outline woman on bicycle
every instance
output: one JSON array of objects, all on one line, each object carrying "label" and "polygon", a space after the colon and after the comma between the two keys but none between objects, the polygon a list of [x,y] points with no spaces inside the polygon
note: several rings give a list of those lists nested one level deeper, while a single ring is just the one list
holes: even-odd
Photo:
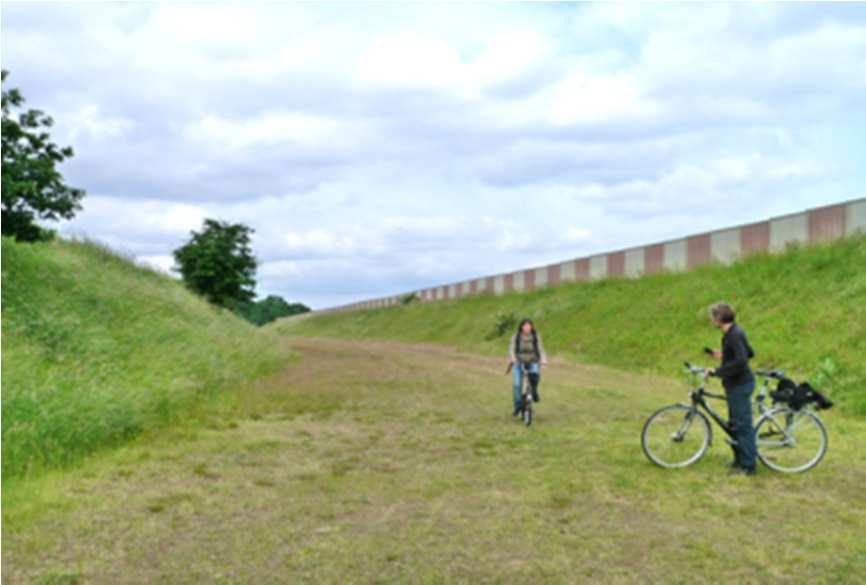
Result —
[{"label": "woman on bicycle", "polygon": [[510,359],[513,369],[513,394],[514,416],[520,415],[523,407],[521,392],[523,380],[523,370],[522,365],[526,366],[534,402],[539,402],[538,385],[540,378],[540,365],[548,362],[541,339],[531,319],[522,319],[516,333],[512,336],[509,347]]},{"label": "woman on bicycle", "polygon": [[755,378],[749,366],[749,360],[755,355],[749,343],[746,334],[735,322],[735,311],[728,303],[718,302],[709,308],[710,317],[714,325],[723,332],[722,351],[713,351],[712,356],[722,360],[720,367],[706,370],[707,375],[720,377],[725,390],[729,412],[729,421],[737,444],[732,446],[735,458],[731,466],[732,472],[754,474],[756,469],[756,441],[752,418],[751,396],[755,388]]}]

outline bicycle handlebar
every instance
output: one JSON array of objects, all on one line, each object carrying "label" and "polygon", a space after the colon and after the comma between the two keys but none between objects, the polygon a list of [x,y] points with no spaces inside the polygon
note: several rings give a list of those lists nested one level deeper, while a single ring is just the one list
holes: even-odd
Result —
[{"label": "bicycle handlebar", "polygon": [[698,374],[702,374],[705,372],[705,368],[698,366],[693,366],[690,362],[686,361],[684,364],[687,370],[691,373],[696,375]]},{"label": "bicycle handlebar", "polygon": [[527,371],[528,367],[528,365],[524,363],[520,362],[512,363],[514,362],[509,362],[505,372],[506,375],[510,373],[515,366],[515,365],[524,371]]}]

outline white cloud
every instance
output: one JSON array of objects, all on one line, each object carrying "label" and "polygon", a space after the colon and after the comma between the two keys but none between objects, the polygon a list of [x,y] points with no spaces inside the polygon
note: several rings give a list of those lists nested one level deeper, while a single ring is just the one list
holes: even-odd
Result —
[{"label": "white cloud", "polygon": [[571,72],[547,91],[539,100],[546,103],[537,103],[536,107],[546,112],[546,121],[555,126],[565,126],[577,123],[601,123],[609,121],[627,122],[639,119],[651,118],[659,113],[659,108],[649,96],[643,95],[633,76],[626,74],[607,76],[591,75],[578,70]]},{"label": "white cloud", "polygon": [[172,269],[175,265],[173,257],[168,255],[140,255],[135,259],[142,265],[152,268],[169,275],[176,276]]},{"label": "white cloud", "polygon": [[76,141],[80,139],[97,140],[117,140],[134,127],[134,122],[127,118],[108,115],[101,111],[99,105],[89,104],[70,114],[69,118],[66,122],[67,132],[67,140]]},{"label": "white cloud", "polygon": [[291,144],[310,149],[320,149],[353,142],[363,131],[360,125],[352,122],[343,122],[323,116],[292,112],[268,111],[247,120],[231,120],[208,114],[186,126],[184,133],[189,140],[199,142],[215,149],[227,148],[240,149],[255,145],[270,145]]},{"label": "white cloud", "polygon": [[120,248],[128,249],[122,242],[164,242],[168,246],[178,239],[188,236],[190,231],[200,228],[207,212],[203,207],[180,203],[173,204],[162,201],[128,201],[114,197],[90,194],[84,199],[84,208],[74,222],[66,227],[69,232],[80,234],[110,234],[116,242],[121,242]]},{"label": "white cloud", "polygon": [[458,89],[467,82],[465,75],[465,67],[458,51],[445,42],[428,36],[417,31],[402,31],[394,35],[388,35],[375,40],[358,60],[356,77],[359,81],[370,84],[403,87],[418,87]]}]

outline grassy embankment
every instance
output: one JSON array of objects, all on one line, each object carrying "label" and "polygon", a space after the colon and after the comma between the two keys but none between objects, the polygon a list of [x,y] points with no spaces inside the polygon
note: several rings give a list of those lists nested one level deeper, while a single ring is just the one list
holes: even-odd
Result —
[{"label": "grassy embankment", "polygon": [[708,323],[706,307],[721,298],[733,303],[758,355],[754,365],[781,367],[798,379],[808,378],[828,391],[844,412],[866,417],[866,238],[860,237],[821,246],[794,248],[779,256],[758,255],[728,266],[709,265],[687,273],[651,275],[637,280],[611,279],[590,283],[568,284],[524,294],[490,295],[349,313],[314,315],[303,320],[283,320],[272,326],[286,334],[444,343],[474,351],[504,354],[510,329],[501,335],[493,335],[496,324],[506,315],[533,317],[550,352],[571,359],[640,371],[674,374],[685,359],[709,364],[700,351],[704,345],[718,346],[720,336]]},{"label": "grassy embankment", "polygon": [[219,311],[186,290],[179,282],[135,264],[95,244],[64,241],[24,245],[3,237],[2,248],[2,466],[4,481],[50,467],[67,465],[100,448],[116,444],[179,419],[224,390],[276,369],[285,354],[273,337],[225,311]]}]

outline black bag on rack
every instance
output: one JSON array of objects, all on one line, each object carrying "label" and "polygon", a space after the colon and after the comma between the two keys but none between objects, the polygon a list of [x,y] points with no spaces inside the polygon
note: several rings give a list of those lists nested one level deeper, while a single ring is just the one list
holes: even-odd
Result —
[{"label": "black bag on rack", "polygon": [[784,403],[794,410],[799,410],[808,404],[814,403],[817,409],[821,410],[830,408],[834,405],[832,401],[806,383],[797,384],[792,380],[788,378],[783,378],[779,380],[776,390],[770,393],[772,400],[776,403]]}]

